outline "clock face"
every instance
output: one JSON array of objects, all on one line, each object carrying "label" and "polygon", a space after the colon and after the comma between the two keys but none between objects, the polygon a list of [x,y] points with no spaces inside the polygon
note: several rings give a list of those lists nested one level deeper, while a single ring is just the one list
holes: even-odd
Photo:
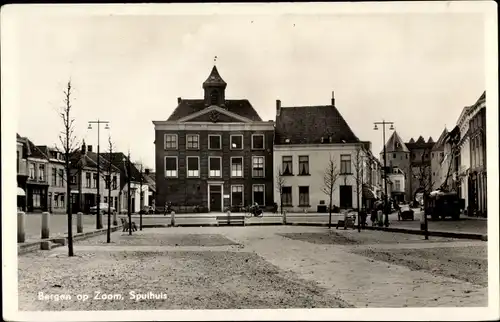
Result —
[{"label": "clock face", "polygon": [[216,122],[218,121],[220,113],[217,111],[212,111],[209,116],[211,121],[215,123]]}]

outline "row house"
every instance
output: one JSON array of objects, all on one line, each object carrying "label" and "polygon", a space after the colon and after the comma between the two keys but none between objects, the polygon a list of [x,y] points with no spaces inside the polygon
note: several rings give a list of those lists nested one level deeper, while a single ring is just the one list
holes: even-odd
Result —
[{"label": "row house", "polygon": [[[369,173],[368,167],[369,153],[369,142],[360,141],[350,128],[335,105],[335,99],[332,92],[331,104],[320,106],[301,106],[287,107],[281,106],[281,100],[276,100],[276,123],[274,141],[274,185],[277,189],[281,188],[281,194],[276,192],[274,200],[279,206],[283,200],[283,208],[291,212],[298,212],[317,211],[329,204],[329,197],[324,191],[325,171],[329,168],[330,160],[335,166],[335,173],[339,173],[334,185],[333,201],[331,207],[350,208],[358,208],[358,201],[375,198],[372,188],[357,192],[357,187],[363,187],[362,180],[364,173]],[[369,195],[363,196],[365,190]]]},{"label": "row house", "polygon": [[[120,177],[118,169],[112,167],[110,183],[108,185],[108,168],[107,163],[102,156],[99,158],[101,164],[100,171],[100,175],[98,174],[97,159],[97,155],[92,150],[91,144],[87,147],[84,142],[80,151],[75,151],[71,157],[71,162],[72,166],[70,179],[71,193],[71,203],[73,212],[81,211],[85,213],[89,213],[91,207],[95,206],[99,202],[105,202],[116,208],[118,201],[117,196],[119,192],[118,182]],[[108,190],[111,189],[111,200],[108,199]],[[99,196],[97,193],[97,188],[99,184]]]},{"label": "row house", "polygon": [[118,188],[114,201],[115,207],[119,213],[128,212],[128,198],[129,180],[130,182],[130,211],[133,213],[138,213],[145,206],[151,205],[149,197],[150,187],[147,180],[145,171],[141,172],[138,168],[138,166],[131,161],[128,156],[121,152],[111,153],[101,153],[103,160],[110,160],[119,173]]},{"label": "row house", "polygon": [[214,66],[207,80],[203,83],[204,97],[200,99],[186,99],[178,98],[176,108],[166,121],[153,121],[155,130],[156,196],[156,207],[162,209],[168,202],[178,211],[184,212],[203,211],[222,211],[231,206],[235,211],[251,204],[257,204],[262,207],[272,207],[274,199],[273,182],[273,145],[274,121],[263,121],[249,101],[245,99],[226,99],[225,92],[227,85]]},{"label": "row house", "polygon": [[486,168],[486,95],[484,91],[483,93],[474,105],[464,107],[454,128],[446,137],[444,147],[445,160],[443,162],[442,167],[446,169],[450,168],[446,184],[451,190],[456,191],[465,203],[465,208],[469,214],[482,216],[486,216],[487,210],[487,191]]},{"label": "row house", "polygon": [[17,134],[17,163],[18,209],[30,212],[42,212],[48,210],[48,190],[49,186],[47,170],[49,166],[49,161],[47,156],[30,140]]},{"label": "row house", "polygon": [[47,199],[48,204],[47,211],[54,213],[67,213],[66,197],[67,191],[67,181],[65,170],[64,154],[60,152],[56,149],[45,146],[37,146],[47,157],[48,161],[49,161],[47,170],[48,182],[49,183]]}]

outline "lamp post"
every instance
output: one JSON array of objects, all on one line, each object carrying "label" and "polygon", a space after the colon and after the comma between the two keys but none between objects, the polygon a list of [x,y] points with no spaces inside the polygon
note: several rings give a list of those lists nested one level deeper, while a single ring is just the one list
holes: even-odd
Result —
[{"label": "lamp post", "polygon": [[97,124],[97,203],[96,208],[97,206],[96,212],[97,210],[96,219],[96,229],[102,229],[102,220],[100,210],[100,154],[100,126],[101,124],[105,124],[105,129],[109,130],[109,122],[107,121],[103,121],[98,119],[97,121],[89,121],[88,129],[91,130],[92,128],[92,124]]},{"label": "lamp post", "polygon": [[388,130],[394,130],[393,126],[394,122],[390,122],[383,120],[381,121],[383,122],[374,122],[374,130],[378,130],[377,125],[381,125],[382,126],[383,138],[383,155],[384,171],[383,169],[384,177],[384,188],[385,192],[384,201],[384,223],[385,227],[389,227],[388,210],[388,203],[387,180],[387,165],[386,148],[386,144],[385,133],[386,125],[390,125],[390,129]]}]

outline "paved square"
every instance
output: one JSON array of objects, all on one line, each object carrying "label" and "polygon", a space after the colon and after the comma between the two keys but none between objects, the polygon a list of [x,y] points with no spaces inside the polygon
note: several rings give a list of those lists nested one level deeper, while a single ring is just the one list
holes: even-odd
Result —
[{"label": "paved square", "polygon": [[[19,257],[19,310],[113,310],[136,309],[192,309],[366,307],[478,307],[487,305],[487,263],[486,242],[433,238],[426,242],[421,236],[375,231],[336,230],[330,231],[325,227],[276,226],[253,226],[249,227],[187,227],[146,229],[132,234],[117,232],[112,234],[112,244],[105,244],[106,236],[101,236],[75,243],[75,257],[67,258],[67,247],[25,254]],[[39,291],[47,296],[61,294],[71,295],[71,301],[39,300]],[[96,292],[111,295],[121,295],[110,300],[92,299]],[[130,291],[149,297],[138,302],[130,298]],[[90,296],[86,301],[77,300],[78,294]]]}]

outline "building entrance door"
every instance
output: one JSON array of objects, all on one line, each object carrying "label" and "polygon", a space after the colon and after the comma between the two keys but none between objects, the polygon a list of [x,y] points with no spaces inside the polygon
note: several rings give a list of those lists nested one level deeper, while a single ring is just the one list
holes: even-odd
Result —
[{"label": "building entrance door", "polygon": [[340,208],[352,208],[352,186],[350,185],[340,185],[340,191],[339,189],[340,197]]},{"label": "building entrance door", "polygon": [[222,186],[220,185],[209,185],[209,195],[210,211],[216,211],[221,212],[222,210]]}]

